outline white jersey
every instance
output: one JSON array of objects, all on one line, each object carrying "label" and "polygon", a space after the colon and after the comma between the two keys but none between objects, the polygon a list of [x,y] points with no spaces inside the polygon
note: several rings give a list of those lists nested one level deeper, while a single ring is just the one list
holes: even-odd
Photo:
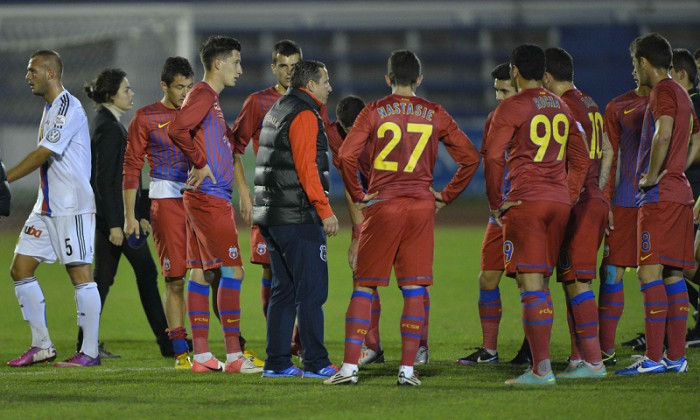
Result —
[{"label": "white jersey", "polygon": [[64,89],[55,99],[52,104],[45,107],[39,131],[39,146],[49,149],[52,153],[48,160],[40,166],[40,185],[37,201],[33,209],[36,213],[48,216],[65,216],[92,213],[96,211],[93,191],[90,184],[91,168],[91,148],[87,118],[80,101]]}]

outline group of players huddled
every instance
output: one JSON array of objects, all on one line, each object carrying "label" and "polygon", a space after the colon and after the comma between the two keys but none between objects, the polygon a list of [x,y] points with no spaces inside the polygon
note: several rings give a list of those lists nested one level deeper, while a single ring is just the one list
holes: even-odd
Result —
[{"label": "group of players huddled", "polygon": [[[240,43],[231,37],[211,36],[199,49],[205,77],[195,85],[193,69],[184,57],[168,57],[161,73],[162,99],[137,111],[129,127],[123,163],[124,236],[137,238],[143,233],[134,211],[140,173],[146,158],[150,166],[151,227],[166,284],[165,304],[169,335],[175,354],[175,368],[198,372],[261,373],[265,377],[315,377],[330,385],[358,383],[358,366],[385,361],[378,330],[381,307],[377,286],[387,286],[393,268],[405,302],[400,323],[402,350],[397,385],[421,385],[413,365],[429,363],[428,334],[435,214],[465,190],[479,164],[479,153],[443,107],[414,94],[423,79],[419,58],[409,50],[394,51],[388,59],[386,81],[392,94],[366,105],[357,95],[340,99],[336,110],[338,122],[330,123],[325,104],[331,89],[325,64],[303,59],[301,47],[287,39],[274,44],[271,67],[277,84],[249,96],[231,129],[218,102],[221,90],[235,85],[242,72]],[[503,273],[516,279],[523,307],[524,346],[515,360],[531,364],[525,374],[505,382],[512,385],[553,385],[557,378],[601,378],[615,361],[615,333],[624,304],[622,277],[626,268],[636,266],[644,299],[646,354],[617,375],[688,371],[685,349],[689,298],[684,278],[695,278],[694,223],[700,212],[685,174],[700,149],[700,128],[689,93],[698,103],[696,62],[687,50],[673,50],[664,38],[654,33],[635,39],[630,46],[637,88],[610,101],[603,115],[593,99],[573,86],[573,59],[564,49],[523,44],[492,72],[498,106],[487,118],[481,150],[491,214],[482,246],[478,304],[484,341],[477,351],[457,361],[461,364],[498,363],[497,340],[501,311],[499,284]],[[84,336],[80,351],[56,367],[100,365],[97,341],[101,306],[91,273],[95,207],[90,184],[90,140],[82,104],[61,86],[62,63],[56,51],[42,50],[31,56],[26,77],[34,93],[47,101],[39,132],[39,148],[6,173],[10,183],[40,168],[41,182],[38,200],[19,238],[11,270],[18,302],[32,332],[32,347],[8,365],[27,366],[57,358],[47,329],[43,294],[34,274],[39,262],[62,262],[75,285],[78,321]],[[326,236],[337,233],[337,220],[328,202],[326,149],[344,178],[347,207],[353,224],[348,259],[355,283],[345,322],[345,354],[341,368],[330,364],[323,342],[322,314],[316,317],[327,296],[327,267],[310,289],[281,250],[275,222],[319,225]],[[263,311],[268,318],[267,359],[265,363],[244,347],[240,331],[240,292],[244,274],[231,200],[234,183],[239,191],[241,217],[251,227],[251,262],[262,266],[261,290]],[[548,281],[555,268],[565,292],[572,350],[566,370],[555,375],[550,364],[549,343],[554,313]],[[280,210],[270,188],[271,171],[291,172],[301,208],[313,217]],[[208,349],[210,285],[217,285],[214,297],[225,340],[226,362],[219,361]],[[459,167],[450,182],[439,192],[431,184],[440,141]],[[245,177],[242,157],[249,142],[257,158],[254,200]],[[279,337],[287,338],[287,298],[299,323],[288,349]],[[598,271],[597,253],[605,237],[598,305],[591,286]],[[325,237],[314,255],[326,266]],[[289,299],[284,282],[290,279],[298,290]],[[191,325],[192,345],[188,345],[184,309]],[[304,369],[292,365],[290,354],[299,355]],[[310,240],[303,235],[284,239],[301,243]],[[107,103],[120,107],[116,93]],[[300,259],[309,258],[299,245]]]}]

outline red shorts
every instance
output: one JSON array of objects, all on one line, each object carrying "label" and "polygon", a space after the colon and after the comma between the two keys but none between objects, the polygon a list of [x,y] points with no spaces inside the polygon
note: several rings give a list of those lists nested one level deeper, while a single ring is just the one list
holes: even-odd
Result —
[{"label": "red shorts", "polygon": [[692,206],[671,202],[657,202],[644,204],[639,210],[638,227],[638,265],[651,265],[660,264],[665,266],[686,270],[694,267],[694,257],[693,240],[694,230]]},{"label": "red shorts", "polygon": [[177,198],[151,199],[151,224],[153,231],[153,237],[161,266],[163,277],[184,277],[187,269],[186,262],[187,236],[186,215],[182,199]]},{"label": "red shorts", "polygon": [[267,248],[267,244],[257,225],[253,225],[251,229],[250,236],[251,257],[250,262],[255,264],[270,265],[270,259],[269,254]]},{"label": "red shorts", "polygon": [[433,266],[435,206],[433,200],[421,200],[409,198],[394,198],[373,204],[364,211],[364,222],[358,245],[357,267],[355,271],[355,278],[357,286],[388,286],[392,267],[393,265],[399,287],[409,285],[417,285],[428,286],[433,284]]},{"label": "red shorts", "polygon": [[605,240],[603,264],[621,267],[637,267],[637,242],[632,238],[637,238],[637,231],[638,207],[629,207],[613,206],[613,229]]},{"label": "red shorts", "polygon": [[230,202],[223,199],[199,192],[188,192],[183,197],[184,206],[187,216],[187,239],[188,243],[187,250],[187,268],[201,268],[205,270],[223,267],[242,266],[237,230],[235,224],[233,207]]},{"label": "red shorts", "polygon": [[520,205],[510,208],[503,217],[505,272],[510,277],[515,277],[517,273],[541,273],[545,276],[551,275],[553,271],[566,229],[571,209],[570,205],[563,203],[547,201],[523,201]]},{"label": "red shorts", "polygon": [[503,238],[503,231],[501,226],[488,222],[482,245],[481,258],[481,271],[504,271]]},{"label": "red shorts", "polygon": [[592,280],[597,277],[597,256],[607,223],[609,206],[603,199],[593,198],[579,202],[573,207],[558,262],[557,269],[557,281]]}]

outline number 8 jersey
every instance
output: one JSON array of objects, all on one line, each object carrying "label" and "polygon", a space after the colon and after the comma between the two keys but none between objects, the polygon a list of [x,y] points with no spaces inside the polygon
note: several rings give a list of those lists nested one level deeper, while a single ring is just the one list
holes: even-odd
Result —
[{"label": "number 8 jersey", "polygon": [[344,181],[347,189],[354,201],[360,201],[364,195],[357,178],[357,159],[366,147],[370,160],[368,193],[378,192],[377,200],[404,197],[435,200],[429,189],[433,182],[433,173],[438,151],[438,142],[442,141],[449,153],[460,167],[442,192],[443,201],[450,203],[464,190],[478,167],[479,155],[472,143],[442,106],[416,96],[405,96],[393,94],[369,104],[361,111],[341,148],[340,156]]},{"label": "number 8 jersey", "polygon": [[[486,147],[484,160],[487,195],[491,209],[500,208],[503,202],[502,189],[505,168],[508,164],[508,178],[511,188],[506,197],[506,201],[551,201],[572,204],[578,197],[584,182],[589,164],[587,145],[569,108],[558,96],[543,88],[533,88],[524,90],[512,97],[506,99],[496,108],[485,143]],[[507,164],[503,155],[506,150],[511,151]]]}]

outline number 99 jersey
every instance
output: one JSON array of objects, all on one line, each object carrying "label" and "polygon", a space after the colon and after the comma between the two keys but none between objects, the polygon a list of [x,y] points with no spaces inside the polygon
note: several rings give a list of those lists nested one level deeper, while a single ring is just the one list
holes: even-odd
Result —
[{"label": "number 99 jersey", "polygon": [[345,185],[354,201],[359,201],[365,196],[357,181],[357,159],[366,147],[370,160],[368,193],[378,192],[377,200],[401,197],[435,200],[429,189],[432,185],[434,168],[438,152],[438,141],[442,141],[449,153],[459,166],[457,171],[442,193],[443,200],[448,203],[455,199],[466,187],[478,166],[479,154],[469,139],[459,128],[454,120],[440,105],[415,96],[405,96],[392,94],[369,104],[360,112],[340,151],[340,157]]}]

